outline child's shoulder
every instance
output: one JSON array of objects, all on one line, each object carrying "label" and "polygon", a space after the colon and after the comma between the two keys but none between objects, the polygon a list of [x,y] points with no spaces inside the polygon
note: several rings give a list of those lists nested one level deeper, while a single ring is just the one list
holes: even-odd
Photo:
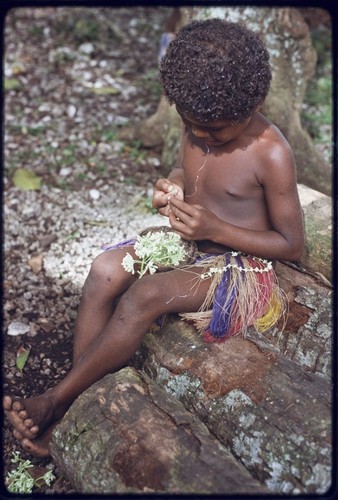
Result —
[{"label": "child's shoulder", "polygon": [[278,150],[281,154],[284,150],[285,154],[292,154],[291,148],[287,140],[283,134],[276,125],[271,122],[267,117],[260,113],[256,113],[252,119],[250,134],[255,138],[256,145],[268,154],[270,153],[275,154]]},{"label": "child's shoulder", "polygon": [[252,129],[250,133],[253,139],[252,143],[253,147],[252,152],[254,157],[259,160],[259,173],[262,177],[269,176],[278,176],[281,171],[284,176],[293,175],[295,168],[294,156],[291,148],[287,140],[277,126],[260,113],[257,113],[257,116],[253,117]]},{"label": "child's shoulder", "polygon": [[285,137],[277,126],[273,123],[263,114],[258,112],[254,116],[252,120],[254,134],[256,132],[259,138],[277,142],[280,142],[286,146],[289,144]]}]

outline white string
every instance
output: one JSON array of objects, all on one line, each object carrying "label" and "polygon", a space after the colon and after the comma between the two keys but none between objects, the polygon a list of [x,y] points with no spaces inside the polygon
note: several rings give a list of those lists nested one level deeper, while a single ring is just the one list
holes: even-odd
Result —
[{"label": "white string", "polygon": [[193,193],[189,195],[185,195],[185,198],[188,198],[194,196],[197,192],[197,185],[199,181],[199,172],[203,169],[206,164],[208,155],[210,150],[207,144],[205,144],[207,150],[205,154],[205,159],[202,165],[198,170],[197,175],[196,173],[195,186],[194,184],[195,189]]}]

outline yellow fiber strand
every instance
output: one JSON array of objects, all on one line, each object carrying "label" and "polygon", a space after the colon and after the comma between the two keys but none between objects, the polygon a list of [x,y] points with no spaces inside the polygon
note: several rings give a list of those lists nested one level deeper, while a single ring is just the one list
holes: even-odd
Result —
[{"label": "yellow fiber strand", "polygon": [[275,325],[278,320],[283,317],[285,324],[286,306],[285,301],[280,289],[278,291],[275,289],[272,294],[269,305],[269,307],[265,314],[260,318],[254,322],[254,326],[257,332],[261,333],[265,332]]}]

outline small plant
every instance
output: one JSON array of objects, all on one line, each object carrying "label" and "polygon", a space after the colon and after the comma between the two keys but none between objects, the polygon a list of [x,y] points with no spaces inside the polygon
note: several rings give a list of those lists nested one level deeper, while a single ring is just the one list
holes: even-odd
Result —
[{"label": "small plant", "polygon": [[123,153],[125,153],[129,155],[132,160],[136,162],[140,162],[140,163],[144,161],[146,157],[146,152],[140,148],[142,148],[142,142],[138,140],[134,140],[130,145],[125,145],[123,149]]},{"label": "small plant", "polygon": [[66,147],[61,150],[61,156],[58,157],[59,164],[63,166],[66,165],[73,165],[76,160],[77,160],[76,153],[76,146],[72,145]]},{"label": "small plant", "polygon": [[118,133],[116,129],[117,128],[111,128],[103,131],[102,136],[105,142],[113,142],[118,140]]},{"label": "small plant", "polygon": [[81,234],[79,230],[76,230],[71,233],[71,234],[66,237],[66,240],[69,241],[75,240],[81,236]]},{"label": "small plant", "polygon": [[151,214],[155,214],[157,213],[157,209],[153,208],[152,203],[152,196],[147,196],[145,200],[144,201],[144,205],[146,210],[150,212]]},{"label": "small plant", "polygon": [[152,96],[157,97],[155,98],[160,98],[162,89],[160,81],[158,69],[156,68],[157,69],[152,69],[147,71],[146,73],[142,75],[141,79],[143,88],[144,88],[152,94]]},{"label": "small plant", "polygon": [[17,464],[17,468],[7,474],[6,479],[6,484],[8,487],[8,491],[12,493],[31,493],[34,487],[40,487],[40,482],[43,481],[49,486],[50,486],[55,477],[52,471],[48,471],[40,477],[34,479],[30,473],[29,475],[28,469],[34,467],[30,460],[26,460],[22,459],[19,452],[13,452],[11,462]]},{"label": "small plant", "polygon": [[148,272],[153,275],[160,266],[168,267],[177,265],[186,258],[186,252],[184,247],[181,243],[181,238],[177,233],[171,232],[158,231],[156,232],[150,232],[142,236],[138,235],[134,247],[135,253],[141,260],[135,260],[128,252],[122,262],[124,269],[128,272],[135,274],[135,265],[140,266],[136,273],[141,277]]}]

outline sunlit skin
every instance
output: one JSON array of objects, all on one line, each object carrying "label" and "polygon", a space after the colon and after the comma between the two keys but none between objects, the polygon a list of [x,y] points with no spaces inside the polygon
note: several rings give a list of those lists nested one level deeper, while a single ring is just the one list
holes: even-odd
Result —
[{"label": "sunlit skin", "polygon": [[172,226],[183,238],[197,240],[201,251],[222,251],[222,246],[228,247],[250,254],[271,259],[297,260],[303,251],[303,233],[302,218],[296,183],[294,158],[287,142],[279,131],[260,112],[255,112],[251,118],[242,123],[234,124],[227,120],[219,120],[205,124],[182,115],[184,126],[181,148],[181,156],[183,160],[179,168],[174,169],[167,179],[157,181],[153,204],[163,214],[168,215]]}]

